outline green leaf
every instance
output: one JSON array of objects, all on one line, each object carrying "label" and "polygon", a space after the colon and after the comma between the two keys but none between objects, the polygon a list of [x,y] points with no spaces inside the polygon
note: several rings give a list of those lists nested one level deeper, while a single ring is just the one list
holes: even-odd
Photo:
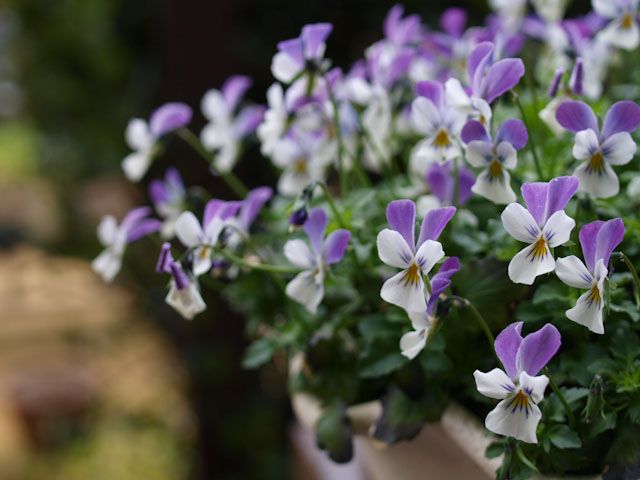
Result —
[{"label": "green leaf", "polygon": [[504,442],[494,442],[487,447],[485,451],[485,457],[489,459],[497,458],[504,453]]},{"label": "green leaf", "polygon": [[273,340],[266,338],[260,338],[252,343],[245,352],[242,362],[243,369],[255,369],[265,364],[270,361],[274,353],[277,348],[276,344]]},{"label": "green leaf", "polygon": [[409,440],[415,437],[419,433],[427,419],[428,414],[425,408],[424,402],[411,400],[408,396],[395,386],[392,386],[382,400],[383,408],[383,412],[373,428],[372,437],[388,444],[392,444],[402,440]]},{"label": "green leaf", "polygon": [[554,425],[548,432],[549,439],[557,448],[562,449],[579,448],[582,444],[580,439],[576,432],[575,432],[565,425]]},{"label": "green leaf", "polygon": [[612,312],[623,313],[629,316],[634,322],[638,322],[640,319],[640,311],[634,303],[628,300],[625,300],[618,304],[612,302],[609,306]]},{"label": "green leaf", "polygon": [[352,433],[350,421],[346,414],[346,408],[343,402],[336,400],[326,407],[322,413],[315,426],[316,436],[316,440],[319,448],[326,451],[331,459],[338,463],[345,463],[350,461],[353,454],[352,437]]},{"label": "green leaf", "polygon": [[396,352],[396,353],[389,354],[370,364],[362,368],[359,373],[359,376],[363,378],[368,378],[384,376],[398,369],[408,361],[407,358]]}]

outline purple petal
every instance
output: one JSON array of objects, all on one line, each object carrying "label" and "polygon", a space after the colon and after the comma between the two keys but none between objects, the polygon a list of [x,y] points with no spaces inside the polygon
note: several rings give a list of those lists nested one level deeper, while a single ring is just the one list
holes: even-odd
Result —
[{"label": "purple petal", "polygon": [[418,242],[418,247],[423,244],[427,240],[432,240],[436,241],[446,226],[456,213],[456,208],[451,206],[449,207],[445,207],[432,210],[428,212],[423,221]]},{"label": "purple petal", "polygon": [[470,53],[467,64],[467,70],[473,86],[474,94],[479,95],[480,93],[479,89],[484,72],[484,67],[490,59],[494,49],[494,44],[490,42],[480,42]]},{"label": "purple petal", "polygon": [[329,23],[317,23],[304,26],[302,30],[301,37],[304,47],[305,58],[310,59],[317,59],[322,55],[321,46],[332,31],[332,25]]},{"label": "purple petal", "polygon": [[219,210],[218,215],[221,220],[226,220],[236,215],[244,203],[241,201],[226,201]]},{"label": "purple petal", "polygon": [[526,127],[522,121],[518,119],[509,119],[502,124],[497,134],[497,143],[504,141],[509,143],[517,150],[522,149],[526,144],[528,140],[528,135]]},{"label": "purple petal", "polygon": [[155,179],[151,181],[149,185],[149,195],[154,205],[158,205],[167,202],[169,198],[169,195],[166,188],[164,183],[160,180]]},{"label": "purple petal", "polygon": [[234,110],[246,92],[251,86],[253,81],[250,77],[241,75],[233,75],[226,80],[221,89],[222,94],[230,110]]},{"label": "purple petal", "polygon": [[322,254],[326,263],[330,265],[339,262],[343,257],[347,246],[351,237],[351,232],[344,229],[340,229],[331,233],[326,239],[322,248]]},{"label": "purple petal", "polygon": [[248,231],[250,226],[254,221],[266,202],[271,198],[273,191],[270,187],[260,187],[250,191],[245,199],[239,216],[241,224],[246,231]]},{"label": "purple petal", "polygon": [[384,85],[390,85],[406,74],[415,55],[414,51],[410,48],[406,48],[402,47],[396,54],[390,66],[386,70],[386,76]]},{"label": "purple petal", "polygon": [[150,207],[139,207],[129,211],[124,218],[121,223],[121,228],[128,230],[135,226],[139,222],[147,216],[151,215],[152,211]]},{"label": "purple petal", "polygon": [[519,372],[523,371],[532,376],[536,376],[547,364],[560,348],[561,344],[561,336],[556,327],[551,324],[547,324],[537,331],[526,336],[522,341],[517,354],[516,363]]},{"label": "purple petal", "polygon": [[143,237],[155,232],[159,231],[163,224],[158,220],[149,218],[140,221],[128,231],[127,236],[127,242],[129,243],[134,242]]},{"label": "purple petal", "polygon": [[585,102],[569,100],[562,103],[558,108],[556,114],[556,119],[560,124],[564,128],[575,133],[584,130],[590,129],[597,133],[599,132],[598,123],[597,119],[591,108]]},{"label": "purple petal", "polygon": [[299,38],[294,38],[296,39],[285,40],[278,43],[277,46],[278,50],[288,55],[297,63],[303,68],[305,61],[303,47],[303,41]]},{"label": "purple petal", "polygon": [[430,316],[434,314],[439,297],[449,286],[451,283],[450,279],[460,268],[460,263],[458,257],[450,257],[442,263],[438,272],[432,277],[430,282],[431,286],[431,294],[427,306],[427,312]]},{"label": "purple petal", "polygon": [[521,59],[513,58],[511,59],[504,59],[497,62],[490,67],[482,83],[481,92],[481,97],[485,99],[488,103],[491,103],[504,93],[512,89],[517,84],[524,74],[525,70],[524,65]]},{"label": "purple petal", "polygon": [[569,82],[569,85],[572,91],[575,95],[580,96],[583,94],[583,89],[584,67],[582,58],[578,57],[576,60]]},{"label": "purple petal", "polygon": [[464,126],[461,132],[461,138],[463,142],[467,144],[473,141],[478,141],[489,142],[490,138],[486,129],[482,123],[476,120],[469,120]]},{"label": "purple petal", "polygon": [[384,21],[384,26],[383,26],[385,37],[389,38],[393,38],[399,28],[400,23],[404,10],[404,6],[397,4],[390,9]]},{"label": "purple petal", "polygon": [[192,110],[187,104],[175,102],[164,104],[153,112],[150,119],[150,131],[155,137],[159,137],[185,126],[192,120]]},{"label": "purple petal", "polygon": [[218,199],[209,200],[205,206],[203,218],[203,226],[205,227],[218,215],[222,208],[225,203],[225,201]]},{"label": "purple petal", "polygon": [[402,20],[404,9],[402,5],[395,5],[389,12],[386,17],[384,23],[384,33],[386,38],[393,43],[397,45],[406,44],[416,39],[420,32],[421,24],[420,18],[416,15],[411,15]]},{"label": "purple petal", "polygon": [[249,106],[243,109],[238,115],[234,122],[234,128],[240,138],[244,137],[254,132],[258,125],[262,122],[266,108],[267,107],[261,106]]},{"label": "purple petal", "polygon": [[176,168],[171,167],[166,170],[165,176],[165,182],[169,188],[175,191],[180,192],[184,192],[184,184],[182,178],[180,174]]},{"label": "purple petal", "polygon": [[309,216],[303,227],[316,253],[322,253],[322,247],[324,234],[328,221],[326,212],[321,208],[315,208],[309,212]]},{"label": "purple petal", "polygon": [[457,38],[461,37],[463,32],[464,32],[467,21],[467,13],[465,9],[459,8],[449,8],[444,11],[440,18],[440,23],[442,30]]},{"label": "purple petal", "polygon": [[169,267],[177,289],[179,290],[183,290],[189,286],[189,279],[178,262],[172,262]]},{"label": "purple petal", "polygon": [[451,203],[453,195],[453,188],[454,184],[452,176],[451,167],[447,164],[442,164],[438,162],[435,162],[430,165],[426,175],[426,181],[430,188],[432,194],[436,196],[441,203]]},{"label": "purple petal", "polygon": [[561,67],[556,70],[551,81],[547,92],[548,96],[552,98],[556,96],[560,85],[561,80],[565,73],[565,68]]},{"label": "purple petal", "polygon": [[579,181],[577,177],[571,176],[563,176],[552,179],[548,184],[545,215],[545,222],[551,215],[557,211],[564,210],[567,204],[579,187]]},{"label": "purple petal", "polygon": [[444,89],[442,84],[438,82],[432,81],[422,81],[417,83],[415,88],[417,95],[424,97],[428,99],[439,109],[441,108],[444,96]]},{"label": "purple petal", "polygon": [[516,362],[517,355],[523,341],[521,333],[523,322],[509,324],[496,338],[494,344],[494,348],[497,355],[504,367],[507,374],[511,379],[515,379],[519,374]]},{"label": "purple petal", "polygon": [[595,257],[596,261],[602,258],[604,265],[608,267],[610,257],[615,248],[621,243],[624,237],[625,229],[623,221],[619,217],[606,222],[598,232],[596,246],[596,253]]},{"label": "purple petal", "polygon": [[[476,181],[476,178],[473,172],[464,166],[461,166],[459,170],[459,204],[464,205],[471,198],[472,194],[472,188]],[[453,203],[453,194],[452,196],[451,203]]]},{"label": "purple petal", "polygon": [[640,107],[635,102],[626,100],[617,102],[610,108],[605,117],[603,125],[602,134],[603,139],[609,138],[613,134],[621,132],[632,132],[636,130],[640,124]]},{"label": "purple petal", "polygon": [[415,203],[411,200],[396,200],[389,203],[386,210],[386,218],[391,229],[398,231],[403,237],[411,249],[415,252]]},{"label": "purple petal", "polygon": [[604,224],[604,221],[597,220],[584,225],[579,232],[579,238],[581,245],[584,260],[588,270],[591,272],[595,272],[596,256],[596,246],[598,233]]},{"label": "purple petal", "polygon": [[530,182],[522,185],[521,190],[526,207],[533,217],[539,226],[543,226],[545,222],[545,210],[548,188],[548,184],[543,182]]},{"label": "purple petal", "polygon": [[156,265],[155,271],[158,273],[170,273],[170,264],[174,262],[174,260],[171,254],[171,245],[169,242],[165,242],[162,246]]}]

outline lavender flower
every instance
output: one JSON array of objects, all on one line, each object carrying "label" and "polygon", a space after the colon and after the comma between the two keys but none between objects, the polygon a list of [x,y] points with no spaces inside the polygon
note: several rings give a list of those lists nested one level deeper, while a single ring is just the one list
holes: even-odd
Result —
[{"label": "lavender flower", "polygon": [[186,191],[181,177],[176,168],[169,168],[165,174],[164,180],[154,180],[149,183],[149,194],[156,210],[163,219],[161,231],[161,236],[166,239],[174,237],[174,226],[178,217],[186,208]]}]

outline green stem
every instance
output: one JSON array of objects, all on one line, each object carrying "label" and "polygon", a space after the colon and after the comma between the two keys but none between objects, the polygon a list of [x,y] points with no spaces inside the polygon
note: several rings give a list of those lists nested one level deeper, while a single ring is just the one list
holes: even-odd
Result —
[{"label": "green stem", "polygon": [[495,339],[487,323],[475,306],[467,299],[463,297],[452,295],[450,298],[459,302],[466,308],[470,310],[475,318],[478,322],[482,329],[486,337],[489,342],[492,349],[494,348]]},{"label": "green stem", "polygon": [[327,185],[323,182],[316,182],[316,185],[320,186],[323,191],[325,199],[326,199],[332,212],[339,224],[341,228],[349,228],[347,223],[342,216],[337,207],[329,190]]},{"label": "green stem", "polygon": [[545,180],[542,170],[540,161],[538,155],[537,151],[536,144],[533,137],[533,131],[530,125],[527,120],[524,109],[520,101],[518,94],[514,91],[512,91],[512,95],[518,108],[522,118],[522,120],[526,127],[529,134],[529,147],[533,157],[537,173],[541,182]]},{"label": "green stem", "polygon": [[634,295],[637,307],[640,307],[640,278],[637,271],[631,262],[631,260],[622,252],[615,252],[625,264],[632,276],[634,284]]},{"label": "green stem", "polygon": [[187,128],[182,128],[177,132],[178,136],[184,140],[188,144],[201,156],[209,163],[211,171],[216,175],[220,176],[227,184],[235,194],[242,198],[246,196],[248,189],[240,179],[232,172],[221,172],[216,169],[212,161],[211,154],[206,150],[197,136]]},{"label": "green stem", "polygon": [[460,188],[459,181],[459,161],[457,155],[453,161],[453,179],[454,183],[453,198],[453,206],[457,208],[459,204],[459,192]]},{"label": "green stem", "polygon": [[254,270],[275,273],[281,273],[292,274],[301,272],[299,268],[284,266],[264,264],[265,263],[256,263],[250,262],[226,250],[220,250],[219,253],[225,258],[233,263],[245,268],[248,268]]},{"label": "green stem", "polygon": [[345,196],[348,189],[348,181],[345,163],[343,157],[344,151],[344,147],[340,122],[340,116],[339,107],[329,81],[325,76],[329,98],[333,108],[333,119],[336,138],[338,146],[338,162],[341,191],[342,195]]},{"label": "green stem", "polygon": [[558,397],[563,406],[568,418],[569,426],[573,429],[575,429],[575,417],[570,407],[568,402],[555,382],[552,377],[549,373],[548,368],[545,368],[545,372],[549,380],[549,384],[554,392]]}]

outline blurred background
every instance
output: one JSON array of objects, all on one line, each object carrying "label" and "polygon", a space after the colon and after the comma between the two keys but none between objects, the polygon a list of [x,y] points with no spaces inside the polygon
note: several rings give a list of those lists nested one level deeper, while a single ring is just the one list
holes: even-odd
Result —
[{"label": "blurred background", "polygon": [[[242,371],[243,322],[215,298],[207,298],[208,312],[187,323],[164,304],[165,283],[153,274],[155,245],[143,241],[129,249],[124,269],[114,284],[106,287],[90,269],[90,261],[100,250],[94,231],[101,216],[111,212],[119,218],[130,208],[147,202],[145,186],[126,183],[119,164],[127,151],[122,132],[131,116],[147,117],[154,107],[166,101],[185,101],[197,110],[204,91],[221,85],[230,74],[241,73],[255,78],[248,97],[261,104],[272,80],[269,67],[277,41],[297,36],[304,23],[328,21],[335,25],[327,49],[335,64],[346,67],[363,54],[364,48],[382,36],[382,20],[395,1],[284,0],[5,0],[0,5],[0,480],[152,479],[291,479],[290,417],[284,374],[272,365],[257,373]],[[155,164],[148,178],[158,177],[170,163],[178,167],[188,184],[199,184],[223,199],[231,194],[209,174],[205,164],[176,141],[161,162]],[[250,186],[274,182],[268,168],[255,167],[262,161],[254,147],[239,166],[238,174]],[[433,27],[450,1],[404,1],[407,12],[420,14]],[[455,5],[469,8],[472,21],[479,21],[487,13],[485,0],[459,0]],[[205,121],[198,112],[193,125],[198,132]]]}]

